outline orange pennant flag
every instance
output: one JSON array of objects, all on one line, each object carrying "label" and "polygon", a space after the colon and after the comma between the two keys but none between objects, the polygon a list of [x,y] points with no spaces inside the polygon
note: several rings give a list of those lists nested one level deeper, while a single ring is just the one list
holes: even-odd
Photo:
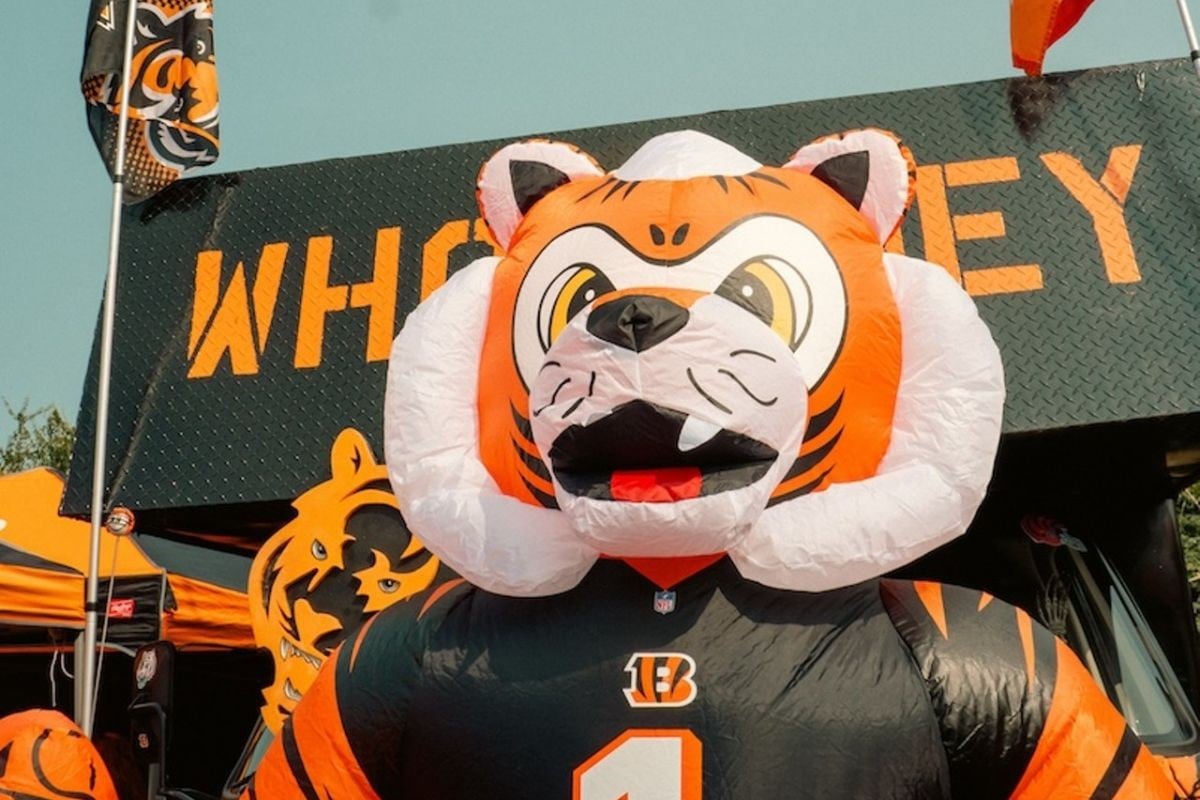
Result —
[{"label": "orange pennant flag", "polygon": [[1022,69],[1031,76],[1040,75],[1047,50],[1076,25],[1093,0],[1010,0],[1012,54],[1014,66]]}]

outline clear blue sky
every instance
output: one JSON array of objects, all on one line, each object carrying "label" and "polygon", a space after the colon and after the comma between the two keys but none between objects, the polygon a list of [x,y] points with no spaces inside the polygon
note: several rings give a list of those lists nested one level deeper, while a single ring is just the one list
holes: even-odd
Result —
[{"label": "clear blue sky", "polygon": [[[439,0],[344,0],[334,3],[216,0],[215,45],[220,76],[222,156],[212,171],[226,171],[681,114],[1014,76],[1008,53],[1006,0],[739,0],[556,0]],[[84,0],[5,1],[0,36],[0,358],[0,398],[37,407],[53,405],[75,418],[102,292],[111,190],[86,128],[77,82],[88,3]],[[1079,27],[1051,52],[1046,68],[1052,71],[1182,56],[1187,48],[1173,0],[1097,0]],[[0,441],[12,432],[12,424],[0,417]]]}]

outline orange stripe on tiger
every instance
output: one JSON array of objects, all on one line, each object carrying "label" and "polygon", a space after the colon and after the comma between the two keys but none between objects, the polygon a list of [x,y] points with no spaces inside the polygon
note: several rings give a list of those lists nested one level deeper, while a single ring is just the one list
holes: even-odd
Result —
[{"label": "orange stripe on tiger", "polygon": [[[1090,798],[1108,771],[1126,730],[1126,723],[1072,651],[1061,641],[1056,641],[1057,676],[1047,717],[1042,733],[1025,773],[1012,796],[1013,800],[1061,800],[1065,798]],[[1164,771],[1141,745],[1141,750],[1115,797],[1125,800],[1133,798],[1172,798],[1173,793]]]},{"label": "orange stripe on tiger", "polygon": [[[1176,796],[1170,780],[1163,774],[1161,764],[1147,749],[1143,747],[1120,790],[1113,796],[1113,800],[1142,800],[1146,798],[1175,798]],[[1182,796],[1187,797],[1192,791],[1193,784],[1189,784]]]},{"label": "orange stripe on tiger", "polygon": [[1156,760],[1166,771],[1175,787],[1177,794],[1185,797],[1189,794],[1200,779],[1197,766],[1196,755],[1174,757],[1156,756]]},{"label": "orange stripe on tiger", "polygon": [[465,582],[463,578],[449,580],[442,584],[432,591],[418,614],[418,619],[422,618],[437,601],[441,599],[444,595]]},{"label": "orange stripe on tiger", "polygon": [[[359,764],[351,748],[342,725],[342,717],[337,704],[336,675],[337,652],[335,651],[293,714],[293,732],[309,778],[321,798],[362,798],[366,800],[379,800],[377,795]],[[275,795],[264,792],[258,787],[260,795],[271,798]]]},{"label": "orange stripe on tiger", "polygon": [[917,595],[944,638],[948,638],[948,629],[946,620],[942,587],[940,583],[925,581],[914,581],[913,586]]},{"label": "orange stripe on tiger", "polygon": [[[301,798],[303,794],[287,761],[283,748],[277,739],[269,749],[254,774],[253,781],[254,796],[258,798]],[[247,800],[251,797],[248,788],[241,796],[240,800]]]},{"label": "orange stripe on tiger", "polygon": [[373,624],[378,618],[378,613],[367,621],[360,629],[355,637],[349,664],[349,670],[353,672],[361,646],[366,637],[367,633]]}]

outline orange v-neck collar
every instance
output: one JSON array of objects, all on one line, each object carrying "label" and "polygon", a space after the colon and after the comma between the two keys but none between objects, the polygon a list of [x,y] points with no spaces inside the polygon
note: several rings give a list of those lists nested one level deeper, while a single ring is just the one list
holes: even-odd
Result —
[{"label": "orange v-neck collar", "polygon": [[668,589],[711,566],[724,557],[724,553],[685,557],[636,558],[617,559],[625,562],[640,574],[664,590]]}]

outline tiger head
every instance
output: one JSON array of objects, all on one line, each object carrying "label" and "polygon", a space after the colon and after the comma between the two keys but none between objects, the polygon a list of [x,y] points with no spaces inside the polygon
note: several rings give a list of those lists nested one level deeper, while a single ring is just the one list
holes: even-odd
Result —
[{"label": "tiger head", "polygon": [[388,486],[385,468],[376,462],[363,435],[348,428],[338,436],[331,450],[331,478],[300,495],[293,504],[298,515],[264,543],[251,566],[250,585],[251,616],[256,642],[270,651],[274,662],[274,681],[264,692],[263,719],[275,733],[313,681],[320,666],[336,646],[377,612],[427,588],[438,578],[440,562],[412,535]]},{"label": "tiger head", "polygon": [[868,129],[823,139],[798,151],[783,167],[767,167],[715,138],[688,131],[652,138],[622,166],[606,175],[588,156],[565,144],[537,140],[507,146],[485,164],[478,181],[481,210],[505,256],[475,262],[410,317],[393,350],[385,415],[387,457],[393,484],[421,536],[465,578],[500,593],[537,596],[571,588],[599,555],[624,558],[648,574],[728,553],[744,576],[780,588],[816,590],[854,583],[905,563],[965,529],[985,489],[998,440],[1003,383],[997,350],[969,300],[941,269],[882,251],[911,201],[913,159],[892,135]]}]

